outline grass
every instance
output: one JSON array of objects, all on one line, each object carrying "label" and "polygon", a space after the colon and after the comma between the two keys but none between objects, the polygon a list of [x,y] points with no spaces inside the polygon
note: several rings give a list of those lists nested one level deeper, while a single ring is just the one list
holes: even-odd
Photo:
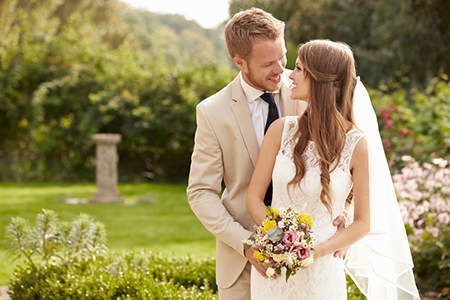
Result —
[{"label": "grass", "polygon": [[71,205],[64,202],[65,198],[89,198],[95,194],[96,188],[94,184],[15,184],[4,184],[0,185],[0,286],[7,285],[15,267],[23,262],[12,263],[7,255],[8,242],[5,237],[6,226],[10,223],[12,217],[20,216],[27,219],[33,224],[37,215],[43,208],[54,210],[62,221],[72,221],[81,213],[86,213],[94,217],[94,219],[105,224],[108,235],[107,247],[111,250],[117,252],[128,250],[161,252],[179,257],[188,255],[194,259],[198,260],[215,255],[215,237],[207,231],[192,212],[187,201],[184,185],[142,184],[119,184],[118,189],[121,196],[129,201],[133,205],[105,204],[89,204]]},{"label": "grass", "polygon": [[[169,255],[180,257],[188,255],[195,260],[200,260],[208,257],[215,256],[215,237],[207,231],[192,212],[187,201],[184,185],[136,184],[119,184],[118,190],[121,196],[134,205],[104,204],[89,204],[71,205],[64,202],[66,198],[89,198],[95,194],[97,188],[92,184],[16,184],[8,184],[0,183],[0,286],[8,285],[9,280],[13,275],[14,268],[19,264],[23,264],[22,260],[12,263],[7,255],[8,243],[5,238],[5,231],[12,217],[20,216],[27,219],[33,224],[37,215],[43,208],[54,210],[62,221],[72,221],[81,213],[87,213],[106,226],[108,237],[107,245],[109,249],[118,253],[126,250],[162,252]],[[349,285],[349,300],[358,300],[365,299],[350,280]]]}]

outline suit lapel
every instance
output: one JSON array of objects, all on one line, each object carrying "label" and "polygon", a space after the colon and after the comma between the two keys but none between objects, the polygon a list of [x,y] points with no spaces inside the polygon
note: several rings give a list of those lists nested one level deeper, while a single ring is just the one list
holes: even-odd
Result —
[{"label": "suit lapel", "polygon": [[250,157],[254,166],[255,166],[258,158],[259,152],[259,148],[254,130],[254,129],[247,102],[242,88],[238,76],[232,83],[232,95],[233,103],[231,104],[231,108],[235,117],[236,121]]}]

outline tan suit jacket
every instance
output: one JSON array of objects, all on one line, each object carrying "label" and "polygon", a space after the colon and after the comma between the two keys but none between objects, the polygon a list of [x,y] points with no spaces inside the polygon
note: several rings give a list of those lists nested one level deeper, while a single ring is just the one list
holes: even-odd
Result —
[{"label": "tan suit jacket", "polygon": [[[259,148],[247,102],[238,75],[230,84],[217,93],[201,102],[197,107],[197,129],[195,137],[195,145],[192,158],[187,194],[190,206],[203,225],[217,238],[216,263],[217,284],[222,288],[228,288],[234,283],[245,267],[247,260],[244,255],[243,240],[247,239],[252,233],[253,222],[246,209],[246,194],[259,154]],[[298,115],[306,108],[306,103],[302,101],[295,101],[290,99],[290,81],[288,77],[290,71],[286,70],[282,76],[281,98],[283,116],[290,115]],[[221,197],[222,185],[222,179],[226,187]]]}]

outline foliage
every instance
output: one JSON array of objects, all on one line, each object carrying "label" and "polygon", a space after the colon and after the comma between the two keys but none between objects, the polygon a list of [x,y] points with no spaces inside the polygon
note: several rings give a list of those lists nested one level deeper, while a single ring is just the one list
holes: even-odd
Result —
[{"label": "foliage", "polygon": [[[162,54],[167,48],[160,43],[166,35],[158,37],[147,31],[147,38],[155,38],[143,48],[143,38],[135,37],[143,34],[138,21],[127,23],[121,20],[122,11],[132,14],[115,0],[56,1],[52,0],[26,2],[9,0],[0,5],[0,13],[11,11],[18,12],[0,24],[7,33],[0,44],[0,140],[0,180],[17,181],[46,180],[57,181],[94,180],[94,146],[90,136],[95,133],[121,133],[124,141],[118,146],[120,179],[126,181],[150,179],[158,181],[179,181],[187,177],[195,127],[195,105],[227,84],[233,75],[229,68],[221,66],[203,52],[192,51],[175,55],[177,61],[171,61]],[[204,36],[196,36],[196,27],[180,40],[180,46],[186,38],[202,43]],[[214,51],[216,46],[211,45],[209,50]]]},{"label": "foliage", "polygon": [[[423,85],[440,71],[450,75],[450,33],[450,2],[443,0],[387,0],[371,1],[349,0],[324,0],[320,1],[310,0],[299,1],[293,0],[274,1],[260,0],[231,0],[230,5],[230,15],[247,8],[258,7],[271,13],[276,17],[286,23],[286,38],[298,45],[312,39],[325,38],[348,43],[354,51],[358,67],[358,73],[373,86],[377,86],[381,82],[396,82],[404,76],[410,78],[412,83]],[[289,61],[291,69],[295,61]]]},{"label": "foliage", "polygon": [[[10,241],[13,260],[23,256],[27,258],[27,267],[18,267],[9,286],[12,299],[32,299],[36,298],[67,299],[134,299],[180,299],[214,299],[217,288],[215,281],[215,261],[210,259],[195,263],[189,258],[171,259],[162,255],[128,252],[118,255],[109,252],[105,246],[106,236],[104,226],[87,215],[81,215],[69,225],[59,222],[55,213],[49,210],[44,210],[38,215],[35,227],[29,227],[25,219],[19,217],[13,218],[11,223],[7,228],[7,237]],[[37,259],[32,257],[38,255]]]},{"label": "foliage", "polygon": [[[97,257],[105,256],[107,249],[105,245],[106,239],[106,231],[102,223],[96,222],[88,215],[82,214],[70,224],[59,222],[55,211],[43,209],[38,215],[34,227],[30,227],[26,219],[19,217],[14,217],[6,229],[6,237],[10,242],[9,253],[13,261],[23,256],[27,259],[27,263],[35,270],[40,263],[44,267],[57,264],[61,265],[73,261],[85,261],[91,259],[95,261]],[[39,255],[38,261],[34,256]]]},{"label": "foliage", "polygon": [[133,28],[133,31],[140,43],[140,47],[151,54],[157,49],[168,63],[182,65],[186,57],[193,58],[199,58],[203,62],[217,63],[221,65],[235,66],[230,58],[225,44],[223,38],[223,30],[219,27],[215,29],[206,29],[202,27],[194,21],[188,21],[182,15],[159,14],[144,10],[130,10],[124,16],[124,21]]},{"label": "foliage", "polygon": [[372,102],[377,113],[380,130],[389,164],[393,172],[400,170],[404,165],[401,159],[403,155],[413,156],[416,160],[424,162],[436,157],[450,158],[450,105],[448,101],[450,94],[450,82],[445,74],[438,78],[434,78],[424,92],[414,89],[408,94],[398,87],[390,88],[386,86],[381,86],[379,91],[370,91]]},{"label": "foliage", "polygon": [[[50,183],[0,183],[0,286],[6,286],[13,273],[14,269],[19,265],[24,265],[24,257],[12,263],[7,259],[7,249],[9,245],[5,236],[6,228],[13,217],[20,217],[30,220],[32,225],[37,214],[41,212],[43,207],[55,211],[60,221],[71,221],[83,212],[105,225],[108,231],[107,247],[112,251],[120,253],[126,250],[153,252],[157,253],[162,252],[168,255],[178,257],[190,256],[196,262],[215,255],[215,237],[207,231],[192,211],[186,199],[186,184],[175,185],[171,184],[141,183],[137,184],[118,184],[118,190],[120,194],[126,201],[126,205],[108,204],[86,204],[70,205],[65,203],[63,199],[87,199],[96,193],[96,184]],[[35,252],[32,256],[38,257]]]},{"label": "foliage", "polygon": [[416,280],[420,290],[427,291],[437,291],[450,288],[450,179],[450,167],[447,161],[440,158],[434,159],[431,164],[426,162],[421,165],[410,156],[403,156],[406,165],[399,174],[392,176],[399,201],[400,210],[407,230],[415,266],[414,270],[417,275]]},{"label": "foliage", "polygon": [[347,294],[348,300],[365,300],[367,299],[358,288],[351,278],[347,273],[346,276]]}]

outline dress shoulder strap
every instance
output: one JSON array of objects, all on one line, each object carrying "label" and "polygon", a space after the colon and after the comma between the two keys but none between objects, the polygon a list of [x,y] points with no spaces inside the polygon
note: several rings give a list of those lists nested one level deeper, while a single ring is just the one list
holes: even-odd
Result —
[{"label": "dress shoulder strap", "polygon": [[364,137],[364,134],[359,130],[357,128],[353,128],[347,133],[345,146],[341,154],[340,164],[337,166],[346,172],[350,172],[350,164],[353,153],[356,146],[360,139]]}]

